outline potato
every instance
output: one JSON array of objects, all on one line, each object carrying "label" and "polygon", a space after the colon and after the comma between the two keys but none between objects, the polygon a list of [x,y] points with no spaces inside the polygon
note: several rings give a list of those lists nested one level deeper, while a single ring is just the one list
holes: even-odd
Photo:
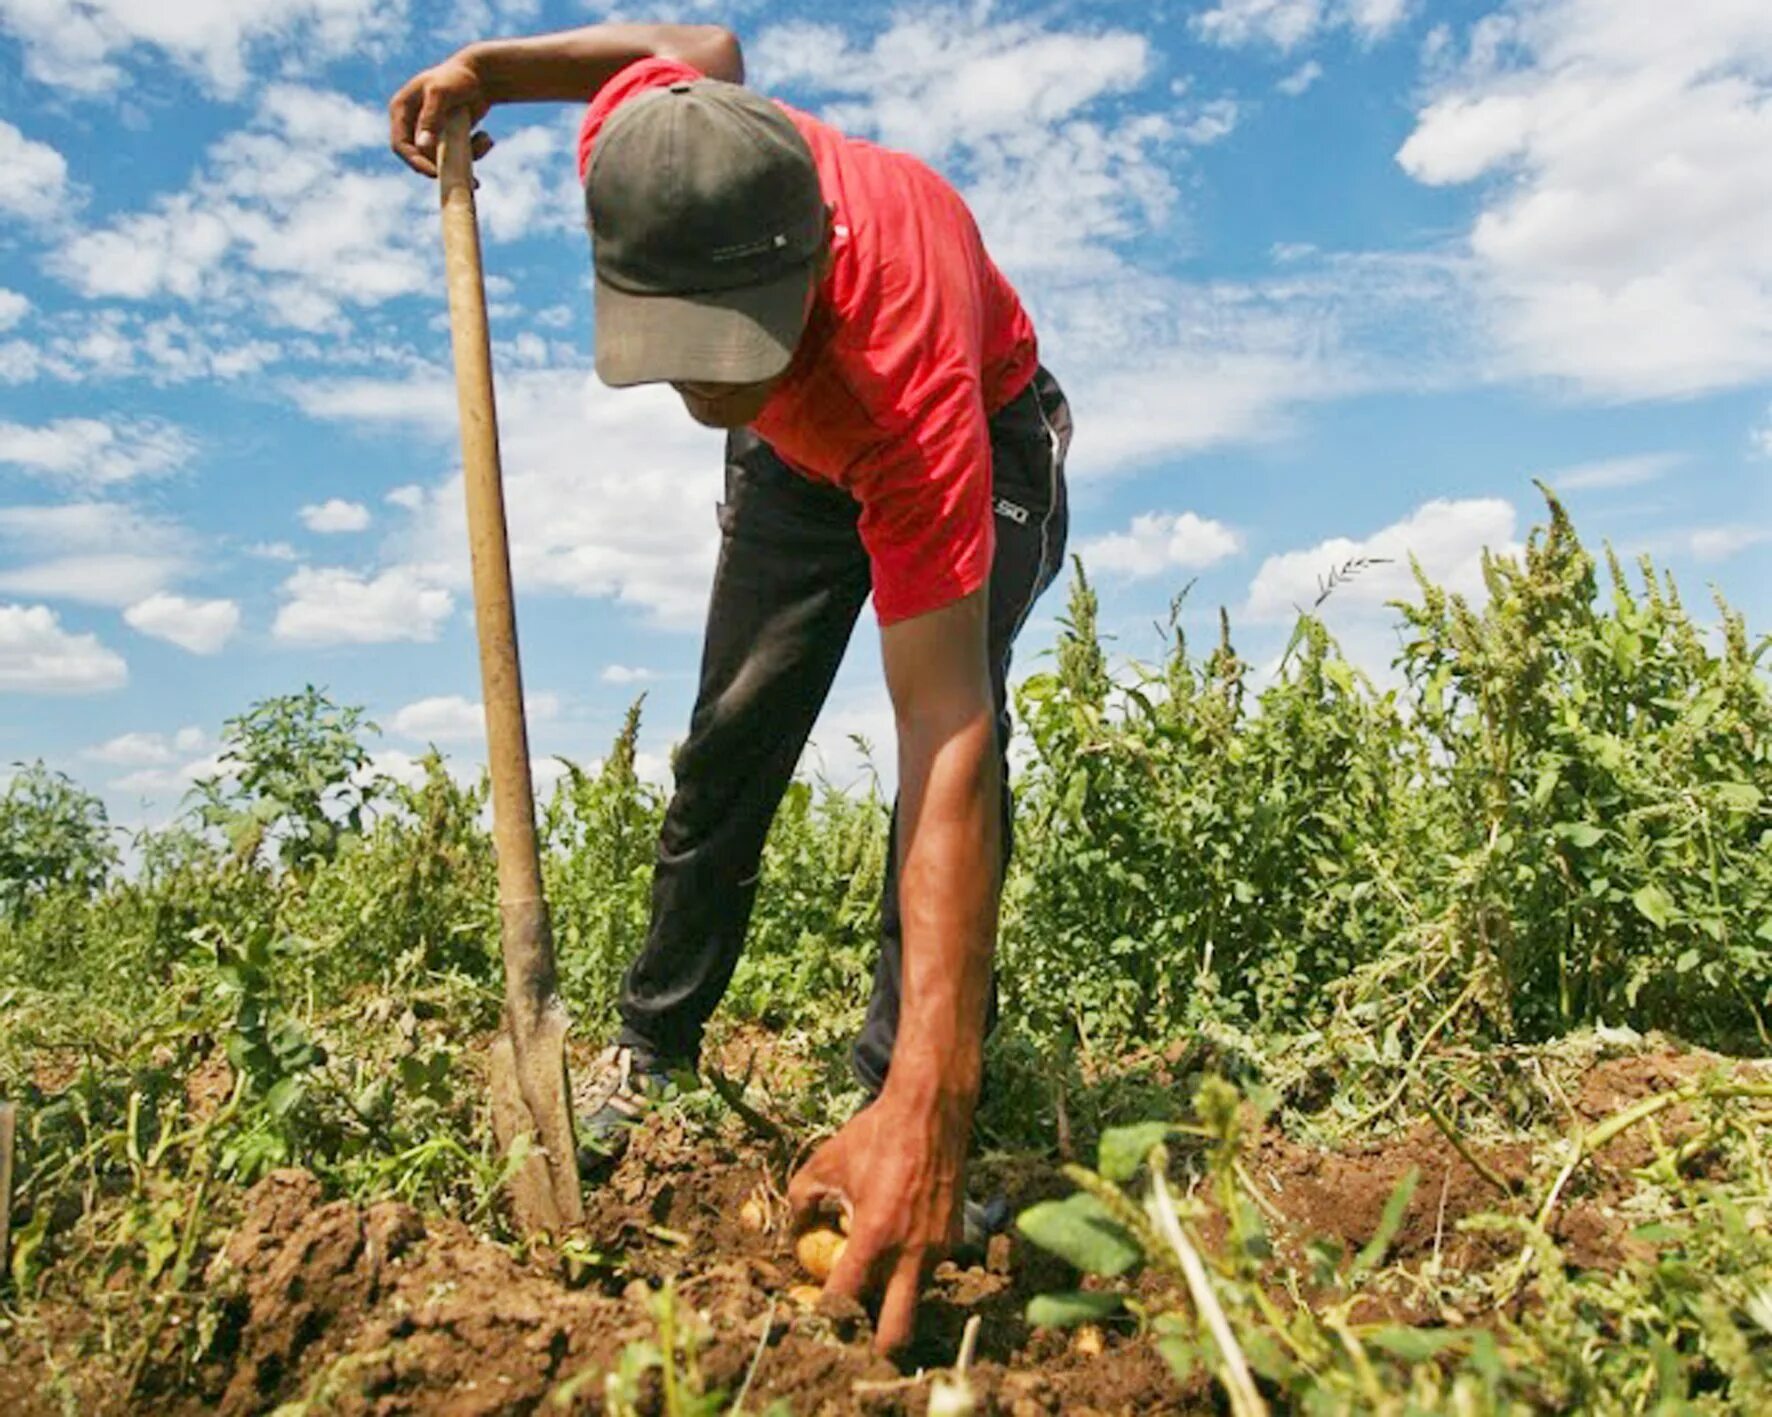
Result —
[{"label": "potato", "polygon": [[744,1201],[740,1208],[739,1219],[742,1226],[747,1230],[754,1232],[761,1232],[768,1228],[768,1209],[760,1198],[754,1195]]},{"label": "potato", "polygon": [[845,1237],[836,1231],[826,1228],[816,1228],[804,1232],[796,1241],[795,1254],[801,1266],[821,1285],[827,1282],[847,1243]]}]

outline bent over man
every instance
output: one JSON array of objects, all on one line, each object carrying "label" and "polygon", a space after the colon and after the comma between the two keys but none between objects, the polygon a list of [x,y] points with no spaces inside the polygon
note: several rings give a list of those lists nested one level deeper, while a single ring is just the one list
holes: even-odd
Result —
[{"label": "bent over man", "polygon": [[879,1347],[896,1349],[910,1337],[922,1274],[961,1234],[965,1165],[994,995],[991,966],[1009,837],[1007,676],[1014,637],[1061,563],[1067,527],[1063,466],[1071,425],[1063,393],[1040,364],[1031,319],[987,253],[962,197],[930,168],[746,90],[738,41],[719,27],[605,24],[557,35],[474,44],[407,83],[390,103],[393,148],[417,171],[435,176],[436,136],[449,112],[523,101],[588,101],[577,150],[594,250],[596,371],[612,387],[669,382],[697,422],[728,430],[721,536],[695,707],[658,848],[649,936],[623,982],[620,1036],[600,1060],[586,1138],[611,1149],[679,1069],[690,1068],[743,947],[766,832],[837,670],[862,605],[872,594],[897,732],[898,783],[873,993],[853,1064],[874,1099],[806,1162],[790,1188],[801,1214],[832,1197],[851,1213],[851,1238],[828,1288],[851,1297],[880,1290]]}]

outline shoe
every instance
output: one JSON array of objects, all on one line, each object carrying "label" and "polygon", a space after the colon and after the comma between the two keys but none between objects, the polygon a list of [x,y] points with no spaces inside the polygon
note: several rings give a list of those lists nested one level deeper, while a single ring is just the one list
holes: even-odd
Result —
[{"label": "shoe", "polygon": [[677,1078],[694,1070],[689,1065],[658,1058],[641,1049],[618,1044],[605,1049],[596,1060],[585,1083],[575,1090],[576,1125],[581,1167],[591,1168],[621,1156],[634,1130],[650,1110],[679,1091]]},{"label": "shoe", "polygon": [[969,1252],[986,1250],[990,1238],[1008,1229],[1011,1218],[1008,1198],[999,1192],[982,1202],[967,1198],[963,1204],[961,1250]]}]

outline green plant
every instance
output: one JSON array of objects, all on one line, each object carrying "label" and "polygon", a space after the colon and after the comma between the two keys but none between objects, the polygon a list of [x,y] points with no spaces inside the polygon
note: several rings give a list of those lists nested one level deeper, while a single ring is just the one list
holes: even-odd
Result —
[{"label": "green plant", "polygon": [[308,685],[301,693],[267,698],[225,724],[217,772],[198,781],[194,790],[199,817],[205,824],[223,829],[238,856],[251,859],[267,844],[285,868],[304,873],[333,858],[343,836],[361,832],[367,810],[383,791],[361,734],[378,731],[358,707],[336,705],[320,690]]},{"label": "green plant", "polygon": [[102,802],[76,786],[65,774],[51,771],[40,761],[20,766],[0,797],[0,911],[17,926],[48,896],[62,893],[84,901],[105,886],[118,858]]}]

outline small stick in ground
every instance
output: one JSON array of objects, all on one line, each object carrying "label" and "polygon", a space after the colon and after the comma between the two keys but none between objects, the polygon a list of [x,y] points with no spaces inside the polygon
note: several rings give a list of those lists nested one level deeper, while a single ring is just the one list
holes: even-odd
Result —
[{"label": "small stick in ground", "polygon": [[747,1396],[761,1363],[774,1322],[775,1310],[775,1300],[771,1297],[764,1313],[757,1345],[745,1377],[730,1411],[732,1417],[740,1417]]},{"label": "small stick in ground", "polygon": [[15,1105],[0,1101],[0,1288],[4,1287],[6,1275],[10,1272],[9,1253],[13,1153],[16,1122]]}]

